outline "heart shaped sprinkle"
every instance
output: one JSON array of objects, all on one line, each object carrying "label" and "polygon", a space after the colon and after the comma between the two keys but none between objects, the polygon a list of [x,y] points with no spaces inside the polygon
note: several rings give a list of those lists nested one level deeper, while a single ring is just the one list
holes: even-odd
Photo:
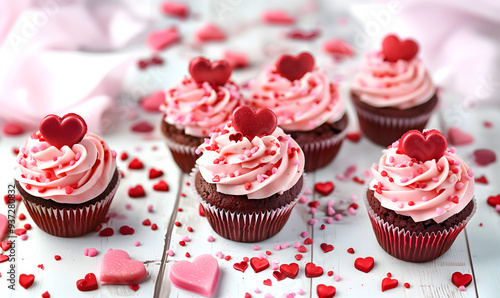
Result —
[{"label": "heart shaped sprinkle", "polygon": [[398,280],[389,278],[390,277],[387,277],[382,280],[382,292],[383,292],[390,289],[396,288],[398,285]]},{"label": "heart shaped sprinkle", "polygon": [[145,278],[147,274],[146,268],[142,262],[135,260],[131,260],[127,252],[120,250],[116,250],[110,249],[103,257],[101,262],[100,281],[104,284],[123,284],[127,285],[132,284],[136,284]]},{"label": "heart shaped sprinkle", "polygon": [[273,273],[273,277],[274,277],[278,280],[276,281],[280,281],[286,278],[286,275],[279,271],[274,271]]},{"label": "heart shaped sprinkle", "polygon": [[133,290],[133,291],[137,291],[139,289],[139,285],[137,284],[132,284],[128,286],[130,287],[129,288]]},{"label": "heart shaped sprinkle", "polygon": [[19,283],[23,288],[27,289],[33,285],[35,277],[33,274],[26,275],[28,274],[20,274],[19,279]]},{"label": "heart shaped sprinkle", "polygon": [[250,264],[255,273],[258,273],[268,268],[269,266],[270,265],[268,260],[266,259],[255,257],[254,257],[250,259]]},{"label": "heart shaped sprinkle", "polygon": [[76,283],[78,290],[83,291],[92,291],[98,289],[98,287],[96,277],[94,274],[95,273],[88,273],[85,277],[84,279],[81,279],[76,282]]},{"label": "heart shaped sprinkle", "polygon": [[410,61],[415,57],[418,52],[418,46],[416,42],[410,39],[408,39],[401,41],[399,39],[396,35],[391,34],[385,37],[382,43],[382,52],[384,56],[384,60],[391,62],[396,62],[401,59],[402,60]]},{"label": "heart shaped sprinkle", "polygon": [[248,266],[248,262],[243,261],[238,263],[233,264],[233,268],[238,271],[245,272],[245,270],[246,270]]},{"label": "heart shaped sprinkle", "polygon": [[129,169],[135,169],[133,170],[143,169],[144,166],[142,162],[137,158],[133,158],[130,162],[128,166]]},{"label": "heart shaped sprinkle", "polygon": [[294,263],[289,263],[291,264],[284,264],[280,265],[280,270],[285,276],[289,278],[294,279],[297,277],[299,270],[299,268],[298,264]]},{"label": "heart shaped sprinkle", "polygon": [[232,141],[238,142],[242,140],[243,136],[242,134],[238,132],[239,133],[229,135],[229,140]]},{"label": "heart shaped sprinkle", "polygon": [[157,170],[153,168],[151,168],[149,172],[149,179],[154,179],[160,177],[164,174],[162,170]]},{"label": "heart shaped sprinkle", "polygon": [[367,273],[373,269],[374,265],[374,259],[371,257],[367,257],[365,258],[358,258],[355,260],[354,267],[359,270],[363,272]]},{"label": "heart shaped sprinkle", "polygon": [[336,288],[332,286],[327,286],[323,284],[319,284],[317,287],[317,294],[319,298],[331,298],[335,296],[336,292]]},{"label": "heart shaped sprinkle", "polygon": [[113,235],[114,235],[114,230],[110,227],[108,227],[104,229],[99,232],[99,236],[104,237],[109,237]]},{"label": "heart shaped sprinkle", "polygon": [[411,130],[404,134],[399,141],[398,149],[403,153],[410,157],[422,162],[434,159],[437,160],[442,157],[447,147],[447,141],[443,134],[437,130],[431,130],[423,132],[423,133],[417,130]]},{"label": "heart shaped sprinkle", "polygon": [[277,118],[273,111],[267,108],[266,109],[262,109],[255,113],[253,109],[247,106],[239,106],[233,113],[232,123],[235,129],[250,140],[252,140],[256,136],[260,137],[266,135],[271,135],[276,128],[277,124]]},{"label": "heart shaped sprinkle", "polygon": [[145,197],[146,195],[144,190],[142,186],[140,185],[136,185],[135,187],[131,187],[128,191],[128,195],[132,198],[138,198]]},{"label": "heart shaped sprinkle", "polygon": [[473,152],[474,158],[475,161],[477,165],[482,166],[486,166],[496,161],[496,155],[494,151],[487,149],[478,149]]},{"label": "heart shaped sprinkle", "polygon": [[267,286],[272,286],[272,282],[271,279],[267,279],[263,281],[263,284]]},{"label": "heart shaped sprinkle", "polygon": [[322,252],[326,253],[333,250],[334,249],[333,245],[324,243],[321,243],[320,248],[324,251]]},{"label": "heart shaped sprinkle", "polygon": [[324,196],[326,196],[330,194],[334,189],[334,185],[332,182],[328,181],[328,182],[321,183],[321,182],[316,183],[314,187],[315,191],[319,193]]},{"label": "heart shaped sprinkle", "polygon": [[120,228],[119,230],[120,234],[125,235],[133,235],[135,231],[134,229],[128,226],[125,225],[121,227]]},{"label": "heart shaped sprinkle", "polygon": [[195,81],[200,84],[207,82],[214,88],[218,86],[222,86],[229,80],[232,71],[230,66],[225,60],[221,60],[215,61],[211,63],[209,60],[202,57],[198,57],[191,60],[189,67],[189,72]]},{"label": "heart shaped sprinkle", "polygon": [[452,282],[457,288],[462,287],[460,286],[467,287],[472,281],[472,276],[469,274],[463,274],[459,272],[454,272],[452,275]]},{"label": "heart shaped sprinkle", "polygon": [[294,17],[287,13],[286,11],[277,9],[279,10],[272,10],[264,11],[261,16],[263,22],[270,24],[293,24],[295,21]]},{"label": "heart shaped sprinkle", "polygon": [[305,273],[306,277],[310,278],[319,277],[323,275],[323,268],[319,266],[317,266],[313,263],[307,263],[305,269]]},{"label": "heart shaped sprinkle", "polygon": [[51,114],[46,116],[41,122],[39,127],[40,133],[45,140],[50,144],[60,149],[62,147],[66,145],[70,147],[75,144],[81,141],[87,132],[87,125],[83,118],[77,114],[73,113],[69,113],[60,118],[59,116]]},{"label": "heart shaped sprinkle", "polygon": [[279,74],[283,77],[287,78],[291,82],[302,78],[306,73],[311,72],[314,68],[315,61],[312,55],[308,52],[304,52],[294,57],[290,55],[284,55],[279,58],[276,63],[276,69]]},{"label": "heart shaped sprinkle", "polygon": [[219,277],[219,266],[216,258],[209,254],[202,254],[194,259],[192,263],[188,261],[179,261],[172,265],[169,276],[172,283],[173,284],[178,287],[208,297],[212,295],[216,288]]},{"label": "heart shaped sprinkle", "polygon": [[156,191],[161,191],[165,192],[169,190],[169,187],[165,180],[160,180],[158,183],[153,185],[153,189]]},{"label": "heart shaped sprinkle", "polygon": [[487,198],[487,202],[490,206],[495,207],[498,205],[500,205],[500,194],[496,196],[491,196]]}]

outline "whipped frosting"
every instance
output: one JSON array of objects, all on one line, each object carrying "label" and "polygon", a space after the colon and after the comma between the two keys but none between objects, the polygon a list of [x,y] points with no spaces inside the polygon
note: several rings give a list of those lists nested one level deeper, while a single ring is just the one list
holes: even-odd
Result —
[{"label": "whipped frosting", "polygon": [[100,137],[90,132],[86,133],[82,140],[70,147],[66,145],[59,149],[45,141],[39,132],[31,135],[20,149],[17,160],[14,176],[26,192],[34,196],[64,204],[79,204],[93,199],[98,196],[106,189],[116,170],[116,155]]},{"label": "whipped frosting", "polygon": [[369,189],[374,190],[374,196],[380,201],[382,206],[404,216],[409,216],[416,222],[432,219],[439,224],[462,210],[473,199],[475,183],[473,177],[473,172],[455,153],[454,148],[448,148],[438,160],[434,159],[423,162],[419,162],[398,151],[398,141],[384,150],[378,165],[374,164],[371,170],[373,177],[369,185]]},{"label": "whipped frosting", "polygon": [[164,103],[160,108],[165,114],[164,121],[184,131],[186,134],[197,137],[207,137],[212,130],[223,127],[226,122],[228,122],[233,111],[239,104],[241,96],[238,88],[233,82],[228,82],[223,86],[219,86],[215,89],[208,83],[198,84],[190,77],[186,77],[184,80],[171,89],[166,92],[166,99]]},{"label": "whipped frosting", "polygon": [[263,199],[277,193],[282,193],[295,185],[302,175],[304,167],[304,155],[297,143],[278,126],[272,134],[254,138],[250,140],[235,130],[230,122],[221,131],[214,131],[197,150],[204,153],[197,161],[201,175],[209,183],[215,183],[219,192],[230,195],[246,195],[250,199]]},{"label": "whipped frosting", "polygon": [[431,99],[436,91],[432,81],[426,69],[421,60],[415,58],[410,61],[400,59],[396,62],[392,62],[384,61],[383,53],[377,52],[373,52],[366,55],[366,62],[363,68],[359,71],[351,85],[351,90],[357,94],[362,102],[375,107],[391,107],[401,109],[408,109],[424,103]]},{"label": "whipped frosting", "polygon": [[265,69],[251,84],[252,94],[247,104],[259,108],[271,108],[277,117],[279,126],[288,131],[307,131],[312,130],[327,122],[332,123],[340,120],[345,113],[345,107],[343,102],[339,97],[336,86],[329,81],[327,73],[316,68],[312,71],[307,73],[300,79],[292,82],[278,74],[273,66]]}]

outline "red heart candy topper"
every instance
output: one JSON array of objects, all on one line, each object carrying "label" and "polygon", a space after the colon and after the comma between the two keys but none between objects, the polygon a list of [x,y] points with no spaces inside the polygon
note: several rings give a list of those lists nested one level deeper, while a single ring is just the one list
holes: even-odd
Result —
[{"label": "red heart candy topper", "polygon": [[401,59],[408,61],[412,60],[418,52],[418,45],[415,41],[411,39],[407,39],[402,41],[395,35],[392,34],[387,36],[383,39],[382,46],[382,52],[384,56],[384,60],[391,62],[396,62]]},{"label": "red heart candy topper", "polygon": [[81,141],[87,132],[87,125],[84,119],[76,113],[70,113],[65,115],[61,118],[55,114],[47,115],[41,122],[39,128],[40,133],[45,140],[50,144],[60,149],[62,147],[66,145],[70,147],[75,144]]},{"label": "red heart candy topper", "polygon": [[423,162],[434,159],[437,160],[442,157],[447,148],[447,141],[444,135],[436,129],[422,132],[416,130],[411,130],[404,134],[399,141],[398,150],[412,158],[414,158],[418,161]]},{"label": "red heart candy topper", "polygon": [[239,106],[233,113],[232,124],[234,128],[244,136],[251,140],[256,136],[260,137],[265,135],[269,135],[273,133],[277,126],[277,118],[273,111],[267,108],[261,109],[256,113],[253,109],[247,106]]},{"label": "red heart candy topper", "polygon": [[301,79],[306,73],[311,72],[314,68],[315,62],[313,56],[307,52],[303,52],[294,57],[290,55],[284,55],[279,58],[276,63],[276,69],[279,74],[287,79],[292,82],[295,80]]},{"label": "red heart candy topper", "polygon": [[215,61],[211,63],[208,59],[202,57],[198,57],[191,60],[189,66],[189,72],[196,83],[202,84],[204,82],[208,82],[214,89],[218,86],[223,86],[229,79],[231,75],[232,70],[228,62],[224,60]]}]

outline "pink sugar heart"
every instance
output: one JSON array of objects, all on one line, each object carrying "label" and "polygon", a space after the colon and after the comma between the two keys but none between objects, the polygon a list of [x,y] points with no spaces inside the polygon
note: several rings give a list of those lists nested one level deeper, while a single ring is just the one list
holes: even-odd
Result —
[{"label": "pink sugar heart", "polygon": [[170,16],[174,16],[182,19],[186,18],[187,15],[189,11],[189,8],[187,4],[178,2],[168,1],[167,2],[163,2],[160,7],[163,13]]},{"label": "pink sugar heart", "polygon": [[227,61],[231,67],[232,69],[239,68],[243,68],[247,66],[248,64],[248,57],[247,53],[235,52],[227,50],[223,52],[223,59]]},{"label": "pink sugar heart", "polygon": [[[326,52],[334,55],[345,56],[350,57],[354,55],[354,50],[352,46],[342,39],[332,39],[324,42],[322,46],[324,52]],[[354,135],[352,133],[350,137],[354,137],[353,136],[359,140],[359,134],[355,135]]]},{"label": "pink sugar heart", "polygon": [[216,288],[219,276],[219,268],[217,259],[209,254],[204,254],[195,258],[192,263],[188,261],[179,261],[172,265],[169,276],[172,283],[179,288],[199,294],[208,297],[212,295]]},{"label": "pink sugar heart", "polygon": [[172,27],[164,30],[154,31],[149,34],[147,38],[147,44],[151,50],[156,51],[160,51],[173,44],[179,40],[180,36],[176,27]]},{"label": "pink sugar heart", "polygon": [[196,38],[200,41],[222,41],[226,39],[226,35],[225,34],[220,28],[213,24],[209,23],[200,28],[196,33]]},{"label": "pink sugar heart", "polygon": [[475,163],[480,166],[486,166],[496,161],[496,156],[495,152],[489,149],[478,149],[473,152]]},{"label": "pink sugar heart", "polygon": [[140,104],[143,110],[147,112],[160,112],[160,107],[165,101],[165,94],[163,90],[154,93],[141,99]]},{"label": "pink sugar heart", "polygon": [[4,239],[7,234],[8,230],[8,221],[5,215],[1,214],[0,215],[0,242]]},{"label": "pink sugar heart", "polygon": [[101,284],[136,284],[145,278],[147,274],[146,268],[142,262],[135,260],[131,260],[127,252],[120,250],[116,250],[110,249],[103,257],[101,263],[100,278]]},{"label": "pink sugar heart", "polygon": [[282,10],[268,10],[270,11],[265,11],[263,12],[261,17],[263,22],[265,23],[272,24],[293,24],[296,20],[286,12]]},{"label": "pink sugar heart", "polygon": [[447,134],[447,138],[449,141],[451,145],[457,146],[470,144],[474,142],[474,137],[471,135],[463,131],[456,127],[453,126],[448,129]]}]

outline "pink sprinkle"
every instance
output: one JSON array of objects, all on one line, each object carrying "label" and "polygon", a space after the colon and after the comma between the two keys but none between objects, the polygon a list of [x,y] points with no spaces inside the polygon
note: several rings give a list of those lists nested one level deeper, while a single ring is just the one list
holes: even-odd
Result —
[{"label": "pink sprinkle", "polygon": [[20,239],[23,241],[27,240],[28,236],[25,234],[24,234],[20,236]]},{"label": "pink sprinkle", "polygon": [[62,164],[59,164],[58,167],[60,169],[62,169],[63,165],[62,167]]},{"label": "pink sprinkle", "polygon": [[465,291],[466,287],[465,289],[465,285],[464,287],[463,285],[459,287],[460,292],[461,291]]},{"label": "pink sprinkle", "polygon": [[327,217],[325,220],[326,223],[329,224],[333,223],[333,219],[331,217]]},{"label": "pink sprinkle", "polygon": [[300,163],[298,160],[296,160],[293,162],[293,166],[294,165],[298,166]]},{"label": "pink sprinkle", "polygon": [[267,298],[274,298],[274,296],[272,294],[268,293],[266,293],[264,297]]},{"label": "pink sprinkle", "polygon": [[402,209],[404,206],[405,205],[401,202],[400,201],[397,205],[398,208]]},{"label": "pink sprinkle", "polygon": [[281,244],[280,248],[283,249],[285,249],[289,247],[289,243],[287,242],[283,242],[285,243]]},{"label": "pink sprinkle", "polygon": [[293,248],[297,248],[301,246],[301,243],[298,241],[297,241],[293,244]]},{"label": "pink sprinkle", "polygon": [[395,203],[396,201],[397,203],[397,198],[393,197],[390,199],[390,200]]},{"label": "pink sprinkle", "polygon": [[273,167],[271,173],[272,171],[272,175],[273,174],[277,173],[278,169],[275,167]]},{"label": "pink sprinkle", "polygon": [[303,295],[304,294],[304,290],[301,288],[297,290],[297,292],[299,295]]},{"label": "pink sprinkle", "polygon": [[311,214],[315,214],[317,210],[316,208],[312,207],[311,206],[310,211]]},{"label": "pink sprinkle", "polygon": [[335,203],[334,202],[332,199],[329,199],[327,203],[328,208],[329,207],[333,207]]},{"label": "pink sprinkle", "polygon": [[26,167],[26,162],[23,158],[20,162],[20,164],[22,167]]},{"label": "pink sprinkle", "polygon": [[55,155],[53,158],[53,161],[57,161],[58,159],[57,155],[56,157]]},{"label": "pink sprinkle", "polygon": [[354,215],[356,214],[356,212],[354,208],[353,207],[349,207],[348,210],[349,214]]},{"label": "pink sprinkle", "polygon": [[370,170],[369,169],[365,169],[363,172],[363,174],[365,178],[371,178],[372,176],[372,174]]},{"label": "pink sprinkle", "polygon": [[174,256],[174,252],[171,250],[167,250],[166,254],[170,256]]},{"label": "pink sprinkle", "polygon": [[318,222],[317,219],[312,218],[308,221],[309,225],[314,225]]},{"label": "pink sprinkle", "polygon": [[438,182],[439,179],[435,177],[433,177],[432,180],[434,182]]},{"label": "pink sprinkle", "polygon": [[134,246],[138,247],[138,245],[139,247],[141,243],[140,242],[140,241],[136,241],[134,244]]},{"label": "pink sprinkle", "polygon": [[352,195],[351,197],[351,201],[355,202],[357,200],[357,196],[356,195]]},{"label": "pink sprinkle", "polygon": [[336,214],[334,217],[334,219],[338,221],[342,220],[342,215],[340,214]]},{"label": "pink sprinkle", "polygon": [[184,236],[182,239],[182,241],[186,242],[190,242],[190,238],[188,236]]},{"label": "pink sprinkle", "polygon": [[461,182],[458,182],[455,186],[456,190],[459,190],[463,188],[464,186],[465,185]]},{"label": "pink sprinkle", "polygon": [[303,238],[305,238],[309,236],[309,233],[306,231],[302,232],[301,232],[300,236]]},{"label": "pink sprinkle", "polygon": [[94,248],[89,248],[84,250],[84,255],[88,256],[89,257],[95,257],[97,254],[97,250]]},{"label": "pink sprinkle", "polygon": [[424,196],[420,199],[425,202],[428,201],[428,197],[426,196]]},{"label": "pink sprinkle", "polygon": [[208,243],[209,242],[213,242],[214,240],[213,236],[209,235],[207,238]]},{"label": "pink sprinkle", "polygon": [[309,200],[309,198],[304,196],[302,196],[299,200],[300,203],[304,204],[308,202]]},{"label": "pink sprinkle", "polygon": [[341,279],[339,275],[335,275],[334,278],[334,280],[337,282],[341,280],[339,279]]},{"label": "pink sprinkle", "polygon": [[259,183],[261,183],[265,180],[261,174],[257,174],[257,177],[256,178]]},{"label": "pink sprinkle", "polygon": [[260,250],[260,246],[256,245],[254,245],[253,248],[254,251]]},{"label": "pink sprinkle", "polygon": [[467,174],[471,177],[475,176],[474,175],[474,173],[472,169],[470,167],[467,171]]},{"label": "pink sprinkle", "polygon": [[276,270],[279,269],[279,265],[278,264],[274,262],[270,262],[270,265],[272,270]]},{"label": "pink sprinkle", "polygon": [[148,212],[152,212],[153,210],[153,204],[152,206],[151,204],[147,206],[147,210]]},{"label": "pink sprinkle", "polygon": [[215,257],[216,257],[220,259],[224,258],[223,257],[223,255],[221,251],[217,251],[216,253],[215,251],[215,255],[214,253]]},{"label": "pink sprinkle", "polygon": [[444,209],[449,209],[451,207],[450,204],[445,204]]},{"label": "pink sprinkle", "polygon": [[260,289],[256,287],[254,290],[254,293],[258,293],[256,294],[260,293]]},{"label": "pink sprinkle", "polygon": [[197,148],[195,151],[195,153],[198,155],[202,153],[200,152],[202,152],[200,148]]},{"label": "pink sprinkle", "polygon": [[330,207],[328,207],[327,212],[327,213],[329,216],[333,216],[336,212],[334,208]]},{"label": "pink sprinkle", "polygon": [[336,177],[337,180],[343,181],[345,178],[342,174],[337,174]]},{"label": "pink sprinkle", "polygon": [[437,209],[436,207],[436,213],[438,214],[442,214],[443,212],[443,210],[442,209],[438,207]]},{"label": "pink sprinkle", "polygon": [[261,253],[257,256],[262,259],[267,259],[267,254],[263,253]]},{"label": "pink sprinkle", "polygon": [[456,148],[452,147],[450,147],[449,150],[452,154],[456,153]]},{"label": "pink sprinkle", "polygon": [[304,195],[307,195],[312,194],[312,189],[310,188],[306,188],[304,192]]},{"label": "pink sprinkle", "polygon": [[275,245],[274,244],[273,248],[275,251],[279,251],[281,247],[280,246],[279,244]]},{"label": "pink sprinkle", "polygon": [[389,157],[389,162],[392,163],[394,163],[394,157],[392,156]]},{"label": "pink sprinkle", "polygon": [[126,204],[125,207],[126,210],[131,210],[132,209],[132,205],[128,204]]},{"label": "pink sprinkle", "polygon": [[401,184],[402,183],[405,183],[409,181],[410,180],[406,177],[404,177],[400,179]]}]

